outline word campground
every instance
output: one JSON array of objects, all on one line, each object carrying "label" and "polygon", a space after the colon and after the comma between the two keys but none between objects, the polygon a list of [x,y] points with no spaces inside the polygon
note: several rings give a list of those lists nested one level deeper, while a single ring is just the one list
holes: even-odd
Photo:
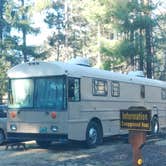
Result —
[{"label": "word campground", "polygon": [[123,128],[132,129],[136,129],[136,130],[141,128],[142,129],[149,130],[150,126],[150,124],[149,123],[141,122],[123,122],[122,121],[121,126],[123,126]]}]

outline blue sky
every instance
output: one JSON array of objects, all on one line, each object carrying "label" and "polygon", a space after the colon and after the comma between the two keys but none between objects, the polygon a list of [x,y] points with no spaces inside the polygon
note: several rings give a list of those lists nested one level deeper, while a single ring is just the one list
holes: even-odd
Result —
[{"label": "blue sky", "polygon": [[30,45],[38,45],[38,46],[43,44],[44,40],[46,40],[49,35],[51,34],[52,30],[51,31],[45,23],[44,24],[43,18],[44,16],[40,13],[36,13],[33,19],[34,21],[34,25],[32,25],[36,28],[40,28],[40,33],[37,35],[36,36],[32,35],[28,35],[27,38],[27,43]]}]

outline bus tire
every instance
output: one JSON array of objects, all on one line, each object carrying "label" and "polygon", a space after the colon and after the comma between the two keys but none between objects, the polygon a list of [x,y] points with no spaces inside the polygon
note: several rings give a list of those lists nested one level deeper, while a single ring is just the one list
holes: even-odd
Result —
[{"label": "bus tire", "polygon": [[38,145],[43,148],[47,148],[51,145],[51,141],[42,141],[36,140],[37,145]]},{"label": "bus tire", "polygon": [[157,135],[159,132],[159,122],[157,117],[155,115],[152,119],[151,124],[151,134],[153,135]]},{"label": "bus tire", "polygon": [[93,148],[95,147],[102,142],[102,138],[101,129],[98,123],[94,121],[91,121],[88,125],[86,132],[86,146],[89,148]]},{"label": "bus tire", "polygon": [[5,141],[5,135],[3,130],[0,130],[0,145],[4,143]]}]

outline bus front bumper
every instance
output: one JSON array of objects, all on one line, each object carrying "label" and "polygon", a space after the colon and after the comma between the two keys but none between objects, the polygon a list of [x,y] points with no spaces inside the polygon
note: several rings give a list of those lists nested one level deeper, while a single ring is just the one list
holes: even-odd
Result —
[{"label": "bus front bumper", "polygon": [[7,140],[8,142],[19,141],[19,142],[28,141],[34,140],[41,141],[52,141],[63,142],[68,140],[68,138],[67,134],[52,134],[46,133],[48,134],[34,133],[16,133],[8,132],[7,135]]}]

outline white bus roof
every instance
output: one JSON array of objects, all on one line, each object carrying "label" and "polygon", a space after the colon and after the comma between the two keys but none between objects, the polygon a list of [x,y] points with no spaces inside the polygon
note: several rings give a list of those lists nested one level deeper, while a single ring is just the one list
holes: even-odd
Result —
[{"label": "white bus roof", "polygon": [[101,79],[105,79],[109,80],[125,82],[132,83],[148,85],[166,88],[166,83],[163,81],[138,77],[128,75],[99,69],[91,67],[87,67],[78,65],[60,62],[28,62],[30,63],[26,63],[20,64],[12,68],[8,71],[8,77],[11,78],[22,78],[39,77],[50,76],[65,75],[75,77],[89,77]]}]

